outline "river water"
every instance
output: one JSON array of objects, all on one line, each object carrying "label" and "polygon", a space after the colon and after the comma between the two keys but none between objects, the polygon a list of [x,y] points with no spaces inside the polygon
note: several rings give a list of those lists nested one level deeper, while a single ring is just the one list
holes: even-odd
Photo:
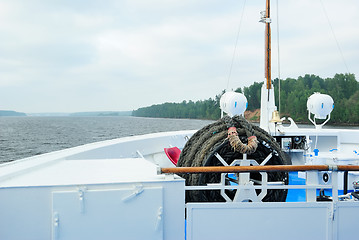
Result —
[{"label": "river water", "polygon": [[23,158],[85,144],[88,143],[128,136],[167,131],[186,130],[190,130],[199,129],[213,122],[208,120],[178,119],[162,119],[150,118],[128,117],[0,117],[0,163],[7,162]]},{"label": "river water", "polygon": [[[183,130],[192,130],[199,129],[213,122],[209,120],[178,119],[145,118],[133,117],[0,117],[0,163],[7,162],[23,158],[72,147],[94,142],[128,136],[138,135],[157,132]],[[302,125],[298,127],[310,127],[314,129],[313,125]],[[354,128],[358,129],[358,127],[341,127],[335,126],[335,128]]]}]

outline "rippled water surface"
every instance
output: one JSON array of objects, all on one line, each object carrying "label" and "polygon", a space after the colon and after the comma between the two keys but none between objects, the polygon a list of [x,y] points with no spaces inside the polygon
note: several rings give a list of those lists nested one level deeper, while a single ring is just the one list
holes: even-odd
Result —
[{"label": "rippled water surface", "polygon": [[76,146],[88,143],[111,139],[128,136],[167,131],[199,129],[213,121],[201,120],[179,119],[162,119],[148,118],[126,117],[0,117],[0,162],[6,162],[44,153]]}]

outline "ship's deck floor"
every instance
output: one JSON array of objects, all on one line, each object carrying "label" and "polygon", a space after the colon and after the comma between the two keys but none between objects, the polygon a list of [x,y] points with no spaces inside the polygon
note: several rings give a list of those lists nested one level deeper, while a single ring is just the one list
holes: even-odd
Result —
[{"label": "ship's deck floor", "polygon": [[35,168],[1,181],[0,187],[19,187],[42,186],[73,185],[86,184],[96,184],[117,183],[145,181],[157,181],[164,178],[163,176],[157,175],[157,166],[141,158],[125,158],[121,159],[108,159],[86,160],[64,160],[56,161],[46,165]]}]

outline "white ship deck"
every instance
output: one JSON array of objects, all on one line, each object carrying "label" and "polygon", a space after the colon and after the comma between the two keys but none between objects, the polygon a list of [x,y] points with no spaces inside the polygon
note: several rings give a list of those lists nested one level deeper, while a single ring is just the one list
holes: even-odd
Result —
[{"label": "white ship deck", "polygon": [[94,143],[28,158],[0,165],[0,188],[17,187],[44,186],[60,186],[86,184],[108,184],[144,181],[160,181],[164,179],[157,174],[157,166],[173,166],[164,153],[164,148],[174,146],[182,148],[188,139],[195,131],[181,131],[151,134],[140,136],[129,137]]},{"label": "white ship deck", "polygon": [[142,181],[140,182],[156,181],[163,180],[164,176],[157,175],[157,167],[152,163],[141,158],[123,158],[121,159],[111,159],[89,160],[64,160],[56,161],[50,164],[30,170],[20,175],[14,176],[5,180],[0,182],[0,187],[21,187],[44,186],[59,186],[89,184],[109,184],[135,182]]}]

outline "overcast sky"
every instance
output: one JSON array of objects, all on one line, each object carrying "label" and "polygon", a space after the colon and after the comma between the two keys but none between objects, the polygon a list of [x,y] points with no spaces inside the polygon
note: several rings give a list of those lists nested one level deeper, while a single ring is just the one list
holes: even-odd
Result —
[{"label": "overcast sky", "polygon": [[[265,0],[85,0],[0,0],[0,110],[12,110],[30,113],[39,112],[120,111],[131,110],[158,103],[205,100],[218,94],[229,84],[229,88],[249,86],[254,82],[261,82],[264,78],[264,24],[259,23],[260,11],[265,9]],[[281,78],[302,76],[308,73],[325,77],[333,77],[335,73],[353,72],[359,79],[359,29],[358,24],[359,0],[279,0],[279,30]],[[276,0],[272,0],[272,60],[272,78],[278,77],[277,52],[277,17]],[[230,70],[238,29],[240,29],[232,70]],[[328,24],[325,11],[332,24]],[[324,12],[321,2],[326,6]]]}]

